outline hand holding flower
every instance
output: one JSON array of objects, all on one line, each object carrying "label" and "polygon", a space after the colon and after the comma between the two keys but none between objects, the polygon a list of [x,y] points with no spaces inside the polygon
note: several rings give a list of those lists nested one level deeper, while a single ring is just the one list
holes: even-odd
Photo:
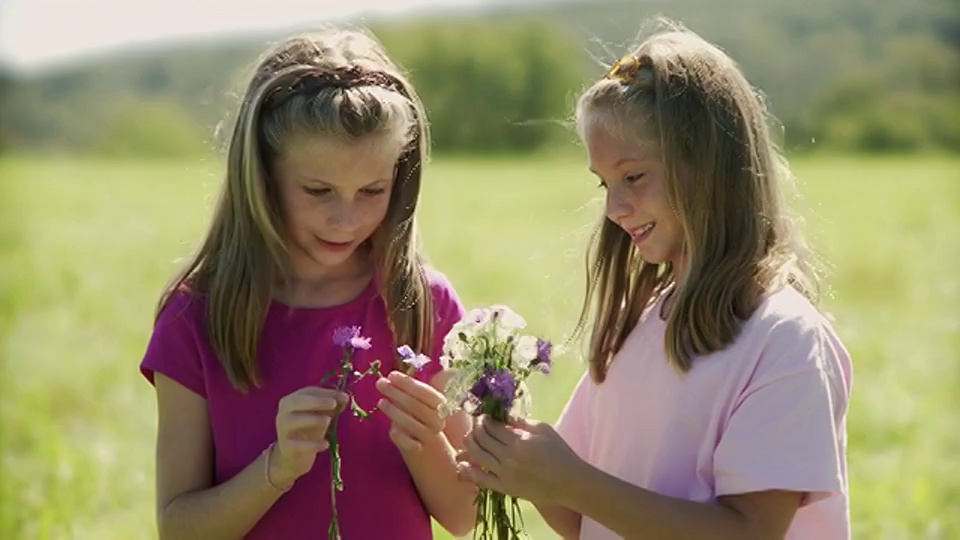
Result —
[{"label": "hand holding flower", "polygon": [[417,452],[441,436],[445,425],[445,420],[441,415],[439,409],[444,401],[443,395],[432,386],[399,372],[393,372],[377,381],[376,386],[383,396],[377,407],[391,420],[390,438],[401,451],[410,452]]},{"label": "hand holding flower", "polygon": [[277,444],[270,450],[275,453],[268,476],[279,485],[286,487],[312,468],[317,454],[329,448],[328,431],[333,418],[342,411],[348,399],[345,394],[329,389],[313,387],[306,387],[289,394],[280,400],[276,420]]},{"label": "hand holding flower", "polygon": [[[552,365],[552,344],[548,341],[522,332],[526,324],[523,318],[504,305],[473,310],[445,336],[442,363],[451,367],[455,373],[445,388],[446,401],[441,412],[448,414],[457,408],[483,420],[464,441],[469,452],[461,455],[481,467],[471,467],[469,463],[461,465],[463,476],[477,475],[474,480],[481,488],[478,493],[475,537],[484,540],[516,540],[528,537],[524,529],[522,514],[516,494],[528,496],[543,487],[535,481],[503,482],[493,471],[499,471],[512,481],[520,476],[512,463],[514,449],[527,449],[519,443],[526,434],[540,433],[532,425],[522,424],[526,431],[515,431],[502,426],[518,408],[523,415],[530,402],[530,393],[524,381],[533,373],[549,373]],[[547,469],[545,475],[555,472]],[[493,426],[486,430],[485,423]]]},{"label": "hand holding flower", "polygon": [[461,477],[475,483],[480,487],[541,503],[558,504],[566,486],[566,473],[575,471],[583,462],[550,425],[523,419],[510,419],[508,426],[487,416],[482,416],[465,440],[465,450],[458,458]]}]

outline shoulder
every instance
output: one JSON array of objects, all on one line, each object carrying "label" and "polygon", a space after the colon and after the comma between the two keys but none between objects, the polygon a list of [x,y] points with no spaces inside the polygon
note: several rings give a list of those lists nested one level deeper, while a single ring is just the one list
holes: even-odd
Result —
[{"label": "shoulder", "polygon": [[850,355],[828,317],[801,294],[791,287],[784,287],[765,296],[755,312],[745,324],[737,341],[759,351],[757,374],[773,377],[814,370],[825,372],[833,378],[849,381],[852,369]]},{"label": "shoulder", "polygon": [[436,311],[443,313],[452,311],[462,314],[464,310],[462,303],[456,290],[449,278],[444,273],[433,267],[424,264],[423,270],[426,282],[431,294],[433,303]]},{"label": "shoulder", "polygon": [[821,312],[807,298],[791,287],[785,287],[765,295],[756,310],[743,326],[741,339],[759,340],[768,344],[782,345],[815,341],[826,335],[835,335],[836,333],[826,315]]},{"label": "shoulder", "polygon": [[181,327],[185,326],[195,327],[201,325],[205,316],[206,302],[204,297],[186,286],[181,286],[173,290],[165,293],[158,310],[155,325],[156,330],[167,327]]},{"label": "shoulder", "polygon": [[455,288],[447,275],[436,268],[425,264],[423,267],[423,272],[428,286],[435,299],[442,299],[457,298],[457,294]]},{"label": "shoulder", "polygon": [[154,323],[154,327],[140,364],[140,370],[150,383],[154,383],[154,373],[159,372],[179,383],[200,396],[206,396],[205,374],[203,365],[209,355],[208,344],[203,331],[205,316],[205,300],[184,287],[165,294]]}]

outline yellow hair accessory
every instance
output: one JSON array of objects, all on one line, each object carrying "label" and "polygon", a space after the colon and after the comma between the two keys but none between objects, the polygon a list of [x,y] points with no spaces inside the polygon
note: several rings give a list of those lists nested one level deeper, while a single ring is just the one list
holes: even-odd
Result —
[{"label": "yellow hair accessory", "polygon": [[638,84],[636,77],[642,67],[641,60],[635,55],[629,54],[619,59],[609,70],[606,75],[606,78],[619,80],[624,83],[633,84]]}]

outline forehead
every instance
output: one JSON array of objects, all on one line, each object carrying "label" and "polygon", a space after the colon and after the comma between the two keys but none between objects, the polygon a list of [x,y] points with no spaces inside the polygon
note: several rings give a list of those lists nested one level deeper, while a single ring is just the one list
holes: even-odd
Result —
[{"label": "forehead", "polygon": [[614,168],[624,160],[645,161],[660,161],[659,145],[652,139],[639,136],[629,138],[612,133],[611,130],[595,123],[585,131],[585,142],[589,156],[590,168],[597,171]]},{"label": "forehead", "polygon": [[372,134],[356,140],[322,134],[299,134],[291,136],[282,147],[278,160],[278,164],[281,174],[303,178],[321,180],[328,183],[352,183],[352,181],[369,182],[382,179],[391,178],[403,145],[401,138],[389,133]]}]

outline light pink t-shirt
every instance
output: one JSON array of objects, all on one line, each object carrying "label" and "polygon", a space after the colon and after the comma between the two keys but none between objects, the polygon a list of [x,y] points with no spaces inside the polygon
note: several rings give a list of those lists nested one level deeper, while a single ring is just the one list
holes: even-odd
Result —
[{"label": "light pink t-shirt", "polygon": [[[579,456],[594,466],[625,481],[666,496],[700,502],[715,501],[718,496],[772,489],[806,492],[786,538],[825,540],[850,538],[846,461],[845,421],[851,389],[852,371],[851,359],[827,319],[796,291],[789,287],[769,295],[743,327],[736,341],[724,350],[697,359],[686,376],[667,362],[664,350],[665,322],[659,317],[662,297],[643,315],[612,362],[605,382],[597,386],[585,373],[558,421],[558,431]],[[584,515],[580,535],[581,540],[619,539],[618,535]]]}]

